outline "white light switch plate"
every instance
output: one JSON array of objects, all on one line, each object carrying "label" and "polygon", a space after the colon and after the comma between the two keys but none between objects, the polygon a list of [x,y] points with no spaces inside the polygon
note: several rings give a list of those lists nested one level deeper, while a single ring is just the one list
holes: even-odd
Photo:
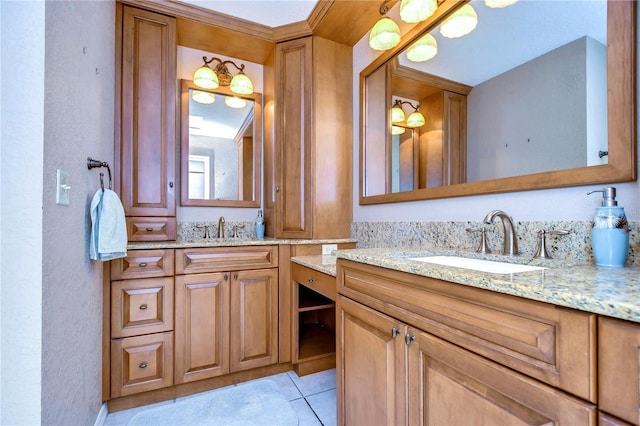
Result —
[{"label": "white light switch plate", "polygon": [[70,188],[71,190],[69,174],[57,168],[56,179],[56,204],[61,205],[70,205]]},{"label": "white light switch plate", "polygon": [[322,254],[325,255],[331,255],[333,251],[337,250],[338,249],[337,244],[323,244],[322,247]]}]

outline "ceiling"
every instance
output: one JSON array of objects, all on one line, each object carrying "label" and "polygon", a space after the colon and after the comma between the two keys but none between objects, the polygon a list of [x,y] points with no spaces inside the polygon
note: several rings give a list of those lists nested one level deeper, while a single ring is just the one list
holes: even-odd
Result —
[{"label": "ceiling", "polygon": [[181,0],[182,2],[227,15],[274,28],[281,26],[306,20],[309,16],[318,2],[317,0],[208,0]]}]

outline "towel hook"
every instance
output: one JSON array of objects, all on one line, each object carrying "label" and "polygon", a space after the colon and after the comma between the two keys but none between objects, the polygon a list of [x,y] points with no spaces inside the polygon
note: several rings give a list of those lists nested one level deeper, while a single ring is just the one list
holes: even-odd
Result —
[{"label": "towel hook", "polygon": [[[108,163],[93,159],[89,156],[87,159],[87,166],[89,170],[96,168],[106,167],[108,172],[109,180],[109,189],[112,189],[112,177],[109,165]],[[101,187],[104,192],[104,180],[103,182],[104,173],[100,173],[100,177]]]}]

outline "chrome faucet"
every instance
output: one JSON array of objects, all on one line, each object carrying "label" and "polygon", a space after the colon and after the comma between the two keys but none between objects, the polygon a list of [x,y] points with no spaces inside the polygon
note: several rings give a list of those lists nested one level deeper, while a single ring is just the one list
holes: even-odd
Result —
[{"label": "chrome faucet", "polygon": [[488,213],[484,219],[484,224],[491,224],[496,217],[499,217],[503,226],[504,241],[503,242],[503,254],[508,255],[518,255],[517,238],[514,225],[511,218],[504,211],[498,210],[493,210]]},{"label": "chrome faucet", "polygon": [[219,219],[218,224],[217,234],[217,238],[224,238],[225,236],[224,227],[225,219],[222,215]]}]

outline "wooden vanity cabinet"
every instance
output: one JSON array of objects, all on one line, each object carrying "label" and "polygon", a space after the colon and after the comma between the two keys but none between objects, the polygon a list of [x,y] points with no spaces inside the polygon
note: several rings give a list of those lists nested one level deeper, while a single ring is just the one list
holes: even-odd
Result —
[{"label": "wooden vanity cabinet", "polygon": [[391,424],[466,424],[473,423],[492,424],[595,424],[597,420],[595,373],[595,315],[555,307],[542,303],[340,259],[337,268],[338,289],[337,316],[338,424],[386,423]]},{"label": "wooden vanity cabinet", "polygon": [[274,64],[275,72],[264,71],[275,79],[275,92],[273,122],[266,121],[265,154],[265,211],[267,234],[281,238],[348,238],[350,234],[352,187],[352,95],[352,48],[320,37],[310,36],[276,44]]},{"label": "wooden vanity cabinet", "polygon": [[274,246],[240,247],[181,249],[177,250],[175,306],[175,384],[190,382],[278,363],[278,249]]},{"label": "wooden vanity cabinet", "polygon": [[121,197],[126,216],[129,241],[150,241],[175,240],[177,231],[176,218],[176,184],[175,180],[176,164],[176,65],[177,43],[175,18],[116,3],[116,94],[115,165],[116,189]]}]

